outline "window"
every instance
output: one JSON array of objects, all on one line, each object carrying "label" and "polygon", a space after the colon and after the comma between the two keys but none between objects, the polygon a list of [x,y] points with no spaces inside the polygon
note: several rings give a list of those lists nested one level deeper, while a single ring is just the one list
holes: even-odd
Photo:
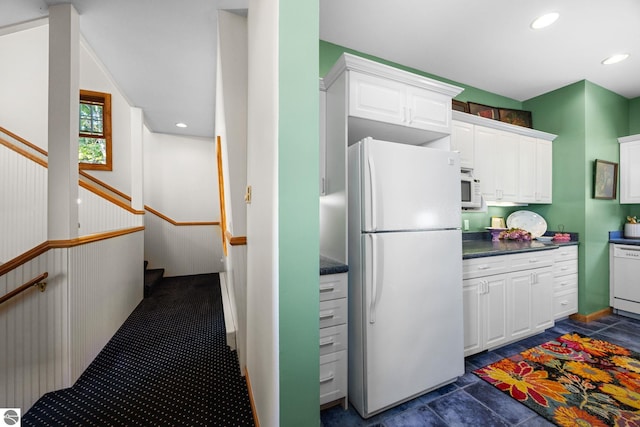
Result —
[{"label": "window", "polygon": [[79,117],[79,163],[80,169],[99,170],[112,170],[111,129],[111,94],[105,93],[81,90],[80,94]]}]

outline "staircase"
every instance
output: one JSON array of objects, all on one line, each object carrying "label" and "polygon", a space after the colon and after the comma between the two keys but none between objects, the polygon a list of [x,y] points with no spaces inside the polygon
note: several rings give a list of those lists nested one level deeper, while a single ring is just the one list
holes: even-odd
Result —
[{"label": "staircase", "polygon": [[146,298],[152,294],[153,290],[161,281],[163,277],[164,273],[164,268],[148,269],[148,261],[144,260],[144,298]]}]

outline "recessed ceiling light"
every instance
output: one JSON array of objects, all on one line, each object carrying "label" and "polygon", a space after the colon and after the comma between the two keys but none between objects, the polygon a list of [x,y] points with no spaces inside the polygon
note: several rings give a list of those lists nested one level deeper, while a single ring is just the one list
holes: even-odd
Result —
[{"label": "recessed ceiling light", "polygon": [[602,64],[607,65],[609,65],[617,63],[622,61],[628,58],[630,54],[624,53],[620,53],[622,54],[616,54],[609,57],[602,61]]},{"label": "recessed ceiling light", "polygon": [[548,13],[537,18],[531,23],[531,29],[541,29],[546,27],[554,23],[559,17],[559,13],[555,12],[551,12],[553,13]]},{"label": "recessed ceiling light", "polygon": [[182,128],[186,128],[187,126],[188,125],[182,122],[178,122],[180,123],[176,123],[176,127]]}]

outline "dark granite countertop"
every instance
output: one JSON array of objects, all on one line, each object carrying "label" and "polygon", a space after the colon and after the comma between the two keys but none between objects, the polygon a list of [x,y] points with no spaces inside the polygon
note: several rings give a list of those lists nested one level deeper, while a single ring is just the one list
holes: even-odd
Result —
[{"label": "dark granite countertop", "polygon": [[333,274],[344,273],[348,272],[348,267],[347,265],[324,256],[320,256],[320,275],[326,275]]},{"label": "dark granite countertop", "polygon": [[609,243],[623,244],[630,245],[635,245],[640,246],[640,239],[631,239],[625,238],[622,231],[610,231],[609,234]]},{"label": "dark granite countertop", "polygon": [[[493,243],[490,232],[463,232],[463,259],[467,259],[511,254],[535,251],[555,249],[561,246],[574,245],[579,245],[577,233],[569,233],[571,236],[571,240],[567,242],[561,242],[553,241],[544,243],[536,240],[519,242],[520,241],[502,240]],[[548,232],[544,235],[553,236],[556,232]]]}]

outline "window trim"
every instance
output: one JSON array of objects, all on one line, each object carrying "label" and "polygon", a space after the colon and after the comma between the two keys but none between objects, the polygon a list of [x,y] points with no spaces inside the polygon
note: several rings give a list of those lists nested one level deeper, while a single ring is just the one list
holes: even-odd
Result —
[{"label": "window trim", "polygon": [[[79,104],[83,101],[98,102],[103,104],[103,136],[106,142],[106,163],[102,164],[86,163],[79,161],[79,170],[93,170],[112,171],[112,151],[111,98],[111,94],[80,89]],[[93,137],[89,135],[84,135],[79,132],[77,137]]]}]

